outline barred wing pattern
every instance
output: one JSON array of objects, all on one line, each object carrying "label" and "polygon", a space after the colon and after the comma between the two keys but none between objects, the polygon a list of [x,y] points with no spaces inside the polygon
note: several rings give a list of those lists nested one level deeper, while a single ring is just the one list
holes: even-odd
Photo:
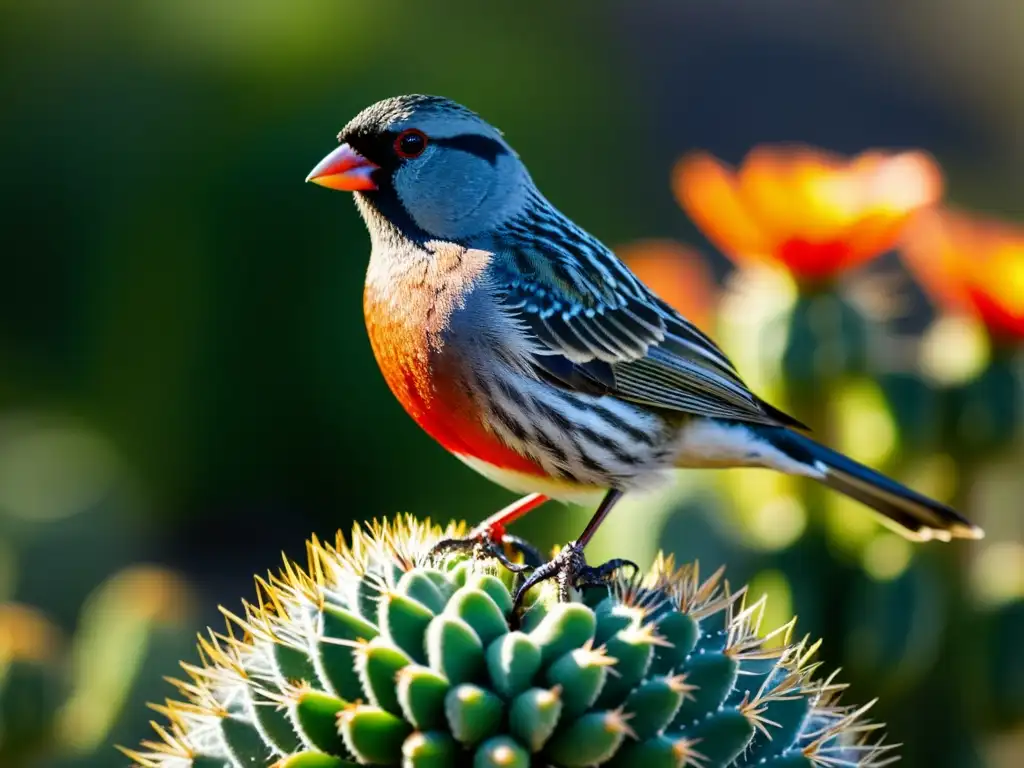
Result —
[{"label": "barred wing pattern", "polygon": [[713,341],[643,285],[613,253],[540,200],[532,208],[530,215],[508,223],[497,235],[493,245],[495,278],[504,304],[521,318],[539,342],[535,363],[539,373],[565,387],[595,394],[610,394],[646,406],[703,416],[777,425],[804,426],[761,400],[745,386],[731,363]]}]

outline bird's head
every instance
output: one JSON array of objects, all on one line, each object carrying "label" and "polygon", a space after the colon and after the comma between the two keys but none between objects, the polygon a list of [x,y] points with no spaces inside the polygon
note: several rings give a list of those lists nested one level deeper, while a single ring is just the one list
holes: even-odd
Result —
[{"label": "bird's head", "polygon": [[463,106],[441,97],[411,95],[382,100],[359,113],[338,135],[340,145],[317,164],[306,179],[327,188],[355,192],[359,206],[371,229],[378,224],[393,227],[409,238],[464,241],[490,229],[517,215],[523,208],[531,182],[523,165],[497,129]]}]

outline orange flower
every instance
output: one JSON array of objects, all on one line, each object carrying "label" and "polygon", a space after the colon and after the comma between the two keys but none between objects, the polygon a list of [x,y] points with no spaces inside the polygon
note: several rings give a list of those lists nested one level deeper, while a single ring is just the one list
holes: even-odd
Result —
[{"label": "orange flower", "polygon": [[702,255],[696,250],[675,241],[650,239],[636,242],[616,249],[617,254],[641,280],[663,300],[704,331],[709,331],[718,290]]},{"label": "orange flower", "polygon": [[871,150],[849,159],[806,146],[762,146],[752,150],[736,170],[705,153],[689,154],[678,163],[673,175],[673,189],[684,210],[720,250],[740,264],[754,261],[782,263],[799,281],[824,282],[895,247],[909,216],[940,199],[943,185],[941,173],[933,159],[923,152],[889,153]]},{"label": "orange flower", "polygon": [[940,304],[953,311],[972,311],[986,325],[993,336],[1003,340],[1024,340],[1024,227],[945,209],[922,213],[907,229],[902,246],[904,258],[924,286]]}]

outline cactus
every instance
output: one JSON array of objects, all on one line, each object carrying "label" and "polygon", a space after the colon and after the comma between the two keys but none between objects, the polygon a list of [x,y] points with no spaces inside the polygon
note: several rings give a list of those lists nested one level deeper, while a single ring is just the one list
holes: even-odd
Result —
[{"label": "cactus", "polygon": [[1024,363],[1017,350],[996,348],[988,366],[976,377],[964,383],[948,387],[944,393],[946,401],[944,410],[945,444],[958,459],[977,463],[984,458],[998,457],[1013,449],[1024,428]]},{"label": "cactus", "polygon": [[855,304],[836,292],[807,292],[800,294],[785,321],[788,325],[785,345],[782,358],[782,368],[791,395],[803,395],[820,387],[822,383],[862,373],[866,371],[871,324]]},{"label": "cactus", "polygon": [[335,768],[360,764],[388,766],[703,766],[879,766],[894,759],[890,748],[871,736],[877,727],[862,720],[865,709],[841,708],[836,701],[842,685],[812,679],[815,645],[788,642],[792,622],[763,638],[757,632],[764,601],[747,604],[745,590],[731,592],[720,571],[702,581],[696,566],[678,567],[661,555],[647,576],[585,591],[576,602],[560,603],[550,585],[532,590],[522,616],[511,616],[513,575],[493,563],[460,555],[434,558],[429,551],[438,539],[464,534],[461,524],[442,529],[407,518],[355,529],[349,544],[339,535],[333,546],[311,539],[306,569],[286,560],[281,572],[257,579],[257,601],[241,617],[227,611],[228,631],[200,637],[200,665],[183,665],[189,679],[175,683],[186,700],[155,707],[169,720],[139,751],[123,750],[137,765],[149,768],[233,768],[245,766],[284,768]]}]

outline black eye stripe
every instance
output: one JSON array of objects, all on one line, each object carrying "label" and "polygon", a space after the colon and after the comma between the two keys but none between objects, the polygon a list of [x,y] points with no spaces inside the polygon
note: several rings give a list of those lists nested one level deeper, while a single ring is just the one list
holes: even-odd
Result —
[{"label": "black eye stripe", "polygon": [[434,139],[433,143],[441,146],[453,148],[476,156],[486,161],[491,165],[495,165],[499,156],[506,154],[508,151],[502,143],[492,138],[476,134],[464,134],[446,138]]},{"label": "black eye stripe", "polygon": [[[382,167],[390,167],[401,160],[394,157],[393,149],[394,143],[400,132],[388,131],[383,133],[361,132],[338,136],[340,141],[346,141],[358,152]],[[427,138],[427,142],[469,153],[484,160],[493,166],[499,157],[508,153],[507,148],[500,142],[492,138],[478,134],[464,134],[456,136],[436,139],[432,137]]]}]

